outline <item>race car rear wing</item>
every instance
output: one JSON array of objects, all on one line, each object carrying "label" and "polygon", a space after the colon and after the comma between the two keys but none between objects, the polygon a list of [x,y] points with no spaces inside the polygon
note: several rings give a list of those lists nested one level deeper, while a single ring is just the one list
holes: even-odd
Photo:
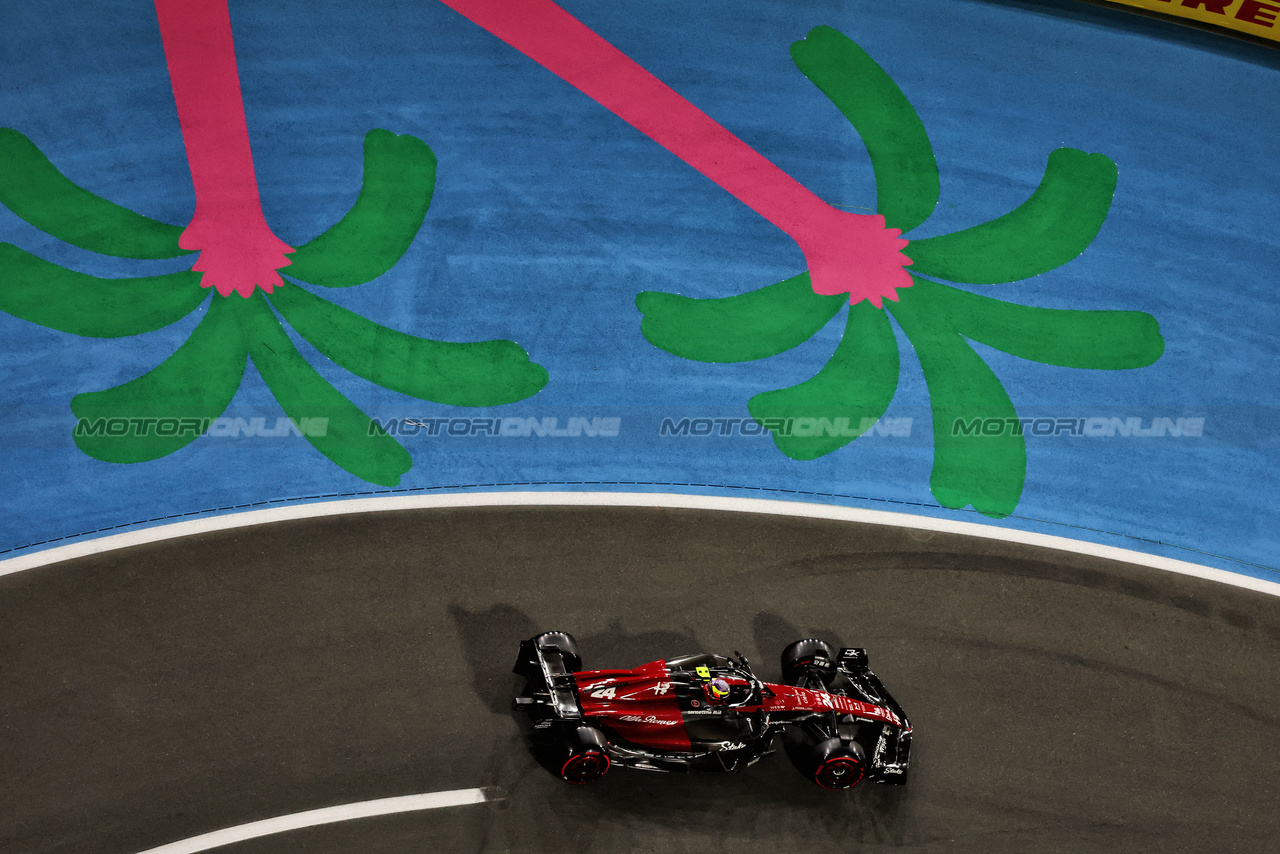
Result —
[{"label": "race car rear wing", "polygon": [[516,698],[514,706],[544,705],[556,717],[567,720],[580,720],[583,716],[577,699],[575,682],[566,664],[561,650],[553,644],[536,645],[531,638],[521,642],[519,654],[513,672],[526,678],[528,682],[526,696]]}]

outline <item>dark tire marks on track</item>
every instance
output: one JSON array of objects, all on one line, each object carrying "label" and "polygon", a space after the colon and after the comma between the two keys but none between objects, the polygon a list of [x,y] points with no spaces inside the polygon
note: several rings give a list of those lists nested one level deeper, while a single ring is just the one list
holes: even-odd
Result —
[{"label": "dark tire marks on track", "polygon": [[[356,515],[215,533],[83,559],[0,578],[0,852],[126,854],[223,827],[340,803],[420,792],[497,785],[509,793],[505,802],[317,828],[236,845],[227,852],[611,851],[1262,851],[1280,834],[1275,749],[1280,737],[1280,599],[1157,571],[1022,546],[866,525],[675,509],[481,508]],[[806,783],[779,753],[740,775],[663,775],[617,770],[598,785],[575,789],[549,777],[529,756],[508,704],[516,679],[509,672],[518,639],[552,627],[575,633],[588,667],[628,666],[694,649],[745,652],[766,678],[776,678],[778,651],[800,635],[868,647],[873,665],[917,724],[916,761],[908,788],[867,787],[837,796]]]}]

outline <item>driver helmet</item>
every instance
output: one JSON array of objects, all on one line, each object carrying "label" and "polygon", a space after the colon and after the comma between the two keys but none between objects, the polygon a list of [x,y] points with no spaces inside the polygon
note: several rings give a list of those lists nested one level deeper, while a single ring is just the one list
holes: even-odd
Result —
[{"label": "driver helmet", "polygon": [[721,702],[727,701],[730,693],[730,685],[724,678],[715,678],[708,683],[707,692],[710,699],[714,701]]}]

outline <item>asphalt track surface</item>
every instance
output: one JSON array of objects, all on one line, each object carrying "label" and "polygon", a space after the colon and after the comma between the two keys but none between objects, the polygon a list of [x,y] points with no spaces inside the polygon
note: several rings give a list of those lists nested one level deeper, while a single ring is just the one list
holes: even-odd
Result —
[{"label": "asphalt track surface", "polygon": [[[501,787],[503,801],[312,828],[218,849],[236,854],[286,852],[946,851],[950,852],[1265,851],[1280,834],[1276,747],[1280,742],[1280,599],[1193,578],[1019,545],[850,523],[675,509],[473,508],[362,514],[218,532],[85,558],[0,578],[0,853],[128,854],[229,826],[353,801],[480,786]],[[667,775],[618,769],[591,787],[571,787],[551,777],[530,756],[510,707],[517,642],[545,628],[575,633],[588,668],[628,666],[693,650],[744,651],[765,679],[777,679],[777,653],[792,639],[813,635],[868,648],[872,666],[905,707],[916,729],[911,783],[829,793],[803,780],[780,752],[739,775]]]}]

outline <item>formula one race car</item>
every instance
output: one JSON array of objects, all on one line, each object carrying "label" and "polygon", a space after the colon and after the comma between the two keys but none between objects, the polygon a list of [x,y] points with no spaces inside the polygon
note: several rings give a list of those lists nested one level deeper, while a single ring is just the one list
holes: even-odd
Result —
[{"label": "formula one race car", "polygon": [[788,755],[805,776],[826,789],[847,789],[864,780],[902,785],[907,779],[912,730],[904,712],[867,666],[866,651],[854,648],[836,649],[821,640],[803,639],[782,651],[783,685],[761,682],[744,657],[704,653],[651,662],[630,670],[583,671],[576,641],[564,632],[547,632],[522,642],[514,671],[528,682],[513,706],[532,715],[531,737],[535,751],[546,766],[570,783],[584,784],[602,777],[613,764],[656,771],[700,770],[737,771],[773,752],[775,736],[781,734]]}]

